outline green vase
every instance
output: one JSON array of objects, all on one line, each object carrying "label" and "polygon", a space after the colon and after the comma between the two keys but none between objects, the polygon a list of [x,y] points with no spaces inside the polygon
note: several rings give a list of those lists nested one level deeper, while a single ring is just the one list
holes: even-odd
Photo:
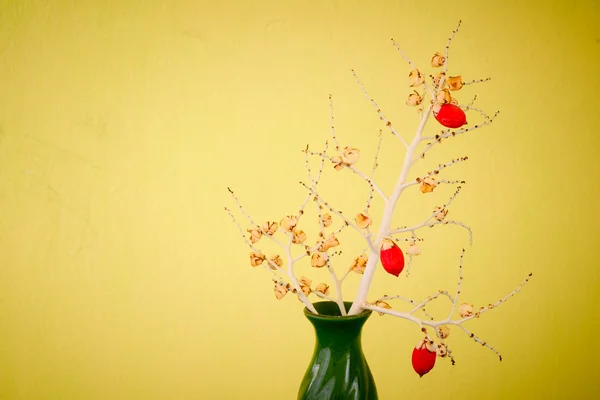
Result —
[{"label": "green vase", "polygon": [[[305,308],[304,313],[314,327],[316,335],[316,342],[312,359],[301,383],[298,395],[298,400],[376,400],[378,397],[373,377],[363,353],[361,342],[361,331],[364,324],[371,314],[370,309],[353,316],[342,316],[336,303],[329,301],[315,303],[314,305],[319,314],[314,314]],[[352,303],[344,302],[347,311]]]}]

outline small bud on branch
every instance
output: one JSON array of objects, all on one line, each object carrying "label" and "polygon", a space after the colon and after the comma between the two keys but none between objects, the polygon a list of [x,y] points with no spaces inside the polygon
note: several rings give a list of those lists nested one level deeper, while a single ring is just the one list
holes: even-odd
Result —
[{"label": "small bud on branch", "polygon": [[[366,309],[398,317],[415,323],[424,335],[413,351],[413,367],[422,376],[433,368],[436,357],[446,358],[455,363],[453,353],[446,342],[450,335],[451,326],[457,326],[476,342],[496,353],[502,359],[496,349],[466,329],[464,323],[496,308],[518,292],[530,280],[529,276],[512,292],[498,302],[477,308],[467,301],[458,302],[462,289],[464,248],[460,257],[457,293],[451,296],[447,290],[439,290],[420,302],[400,296],[384,296],[369,304],[367,298],[376,269],[381,267],[396,277],[403,272],[408,276],[414,258],[422,259],[426,256],[416,243],[423,240],[416,231],[441,225],[456,225],[468,231],[470,245],[472,241],[472,229],[460,221],[448,219],[450,206],[462,188],[459,186],[445,204],[435,206],[430,214],[414,225],[391,229],[393,216],[404,190],[417,185],[419,190],[408,190],[418,195],[437,196],[440,190],[435,190],[441,185],[462,185],[466,182],[460,179],[444,179],[445,170],[468,159],[466,156],[453,159],[412,180],[408,178],[411,168],[424,158],[430,149],[450,138],[470,132],[491,124],[499,114],[488,115],[484,110],[474,107],[476,96],[466,105],[459,100],[466,87],[478,83],[488,82],[490,78],[465,81],[462,75],[448,72],[450,45],[461,24],[460,21],[449,37],[443,53],[435,52],[427,62],[434,70],[429,73],[421,69],[407,57],[395,40],[391,41],[409,66],[407,86],[406,105],[417,108],[419,122],[412,139],[408,140],[408,134],[404,128],[401,135],[369,93],[353,69],[352,74],[359,87],[385,126],[404,148],[404,156],[395,185],[389,188],[375,182],[374,176],[379,164],[379,156],[383,140],[380,128],[371,173],[367,174],[356,166],[360,165],[361,151],[350,145],[341,145],[335,132],[333,100],[329,94],[330,124],[333,150],[326,141],[323,151],[313,151],[308,144],[303,150],[309,183],[300,182],[308,192],[297,213],[264,220],[262,224],[256,223],[246,212],[232,190],[228,189],[239,211],[249,225],[243,229],[228,208],[226,210],[250,250],[249,260],[252,267],[262,267],[273,274],[275,298],[281,300],[291,291],[313,313],[318,313],[309,299],[317,297],[335,302],[339,306],[341,315],[356,314]],[[352,172],[368,184],[368,194],[364,210],[350,210],[346,215],[324,199],[319,186],[326,164],[339,174]],[[351,227],[366,242],[366,249],[345,266],[345,272],[338,278],[333,265],[338,259],[342,245],[337,236],[347,227]],[[333,283],[321,282],[313,287],[311,279],[305,276],[295,277],[295,265],[301,262],[309,267],[328,270]],[[358,290],[347,314],[342,295],[342,284],[349,275],[360,278]],[[452,303],[446,318],[437,320],[424,308],[439,298],[446,298]],[[312,235],[303,218],[309,203],[315,205],[318,214],[312,223],[318,223],[317,239],[309,239],[306,231]],[[265,240],[274,243],[282,252],[268,256],[258,248]],[[425,128],[430,120],[442,127],[434,136],[424,136]],[[412,308],[403,312],[392,309],[391,300],[399,300],[410,304]],[[381,214],[371,211],[375,192],[382,199],[383,207]],[[318,158],[318,170],[314,175],[309,162],[312,157]],[[435,336],[429,336],[426,327],[434,328]],[[337,229],[333,227],[334,219],[341,224]],[[417,318],[417,313],[423,313],[427,319]]]}]

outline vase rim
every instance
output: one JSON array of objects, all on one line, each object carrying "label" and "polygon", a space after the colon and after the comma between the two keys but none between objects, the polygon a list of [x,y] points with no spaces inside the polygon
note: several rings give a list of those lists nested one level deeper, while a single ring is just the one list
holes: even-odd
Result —
[{"label": "vase rim", "polygon": [[[322,320],[345,320],[362,319],[369,316],[372,312],[372,310],[364,310],[358,314],[342,316],[340,315],[315,314],[309,310],[306,306],[304,309],[304,313],[308,318]],[[337,303],[333,301],[321,301],[313,303],[314,306],[321,304],[335,304],[337,308]],[[353,303],[345,301],[344,304],[347,312]]]}]

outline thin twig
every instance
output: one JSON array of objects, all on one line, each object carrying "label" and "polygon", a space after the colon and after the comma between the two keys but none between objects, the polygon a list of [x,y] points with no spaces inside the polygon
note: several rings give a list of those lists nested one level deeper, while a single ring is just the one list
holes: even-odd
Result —
[{"label": "thin twig", "polygon": [[364,86],[356,74],[354,70],[351,71],[361,89],[367,98],[371,103],[376,110],[382,121],[389,127],[392,132],[404,145],[407,149],[409,146],[408,144],[396,130],[393,126],[391,122],[387,119],[377,104],[374,100],[369,94]]}]

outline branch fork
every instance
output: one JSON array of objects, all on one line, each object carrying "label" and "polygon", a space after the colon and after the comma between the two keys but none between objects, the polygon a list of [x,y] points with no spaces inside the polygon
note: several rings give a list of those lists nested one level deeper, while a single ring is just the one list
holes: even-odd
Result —
[{"label": "branch fork", "polygon": [[[461,75],[451,75],[448,70],[451,42],[460,27],[460,21],[450,36],[443,52],[436,52],[428,63],[439,72],[425,73],[407,57],[396,41],[392,39],[393,45],[409,65],[407,106],[416,108],[419,121],[411,139],[404,129],[400,130],[387,118],[382,109],[369,93],[353,69],[352,75],[379,118],[404,150],[404,157],[394,187],[386,188],[375,180],[383,138],[380,128],[370,174],[356,167],[362,155],[358,148],[341,145],[335,132],[333,98],[329,95],[330,122],[332,149],[327,140],[322,150],[313,151],[308,144],[303,150],[308,181],[299,183],[306,189],[307,193],[297,212],[279,218],[258,223],[247,213],[232,190],[228,189],[239,212],[249,225],[244,230],[231,211],[226,210],[250,251],[250,264],[254,267],[261,266],[272,274],[275,298],[282,300],[290,291],[313,313],[317,313],[310,299],[310,295],[337,303],[342,315],[353,315],[369,309],[383,315],[391,315],[415,323],[424,335],[416,349],[426,348],[455,363],[454,355],[445,341],[450,335],[450,327],[456,326],[476,342],[492,351],[502,359],[497,350],[464,327],[465,323],[482,315],[502,304],[517,293],[529,281],[531,274],[512,292],[497,302],[477,309],[467,302],[458,303],[462,288],[464,248],[460,256],[458,285],[453,295],[447,290],[439,290],[419,302],[399,295],[381,296],[372,302],[366,301],[379,264],[381,252],[388,248],[402,247],[408,259],[406,273],[408,277],[415,257],[422,255],[417,243],[425,240],[419,235],[425,227],[432,228],[441,225],[454,225],[467,231],[472,245],[472,229],[462,222],[448,218],[450,207],[466,181],[459,179],[440,179],[450,168],[468,160],[467,156],[458,157],[441,164],[422,175],[409,179],[412,168],[423,159],[430,149],[446,140],[491,125],[499,112],[489,115],[483,110],[474,106],[477,95],[468,103],[461,103],[454,97],[462,88],[489,81],[489,78],[464,81]],[[349,171],[366,183],[368,191],[364,207],[345,214],[322,196],[318,188],[322,178],[329,169],[335,174]],[[416,224],[392,228],[393,214],[407,188],[418,186],[418,191],[408,191],[420,196],[435,196],[435,189],[440,185],[456,185],[456,190],[444,204],[437,206]],[[364,240],[365,250],[339,273],[337,259],[341,253],[339,235],[345,228],[351,228]],[[347,313],[341,286],[352,274],[360,277],[359,288]],[[310,241],[305,229],[305,211],[309,204],[314,204],[317,211],[318,234],[315,241]],[[312,282],[307,271],[297,278],[297,266],[301,263],[316,269],[327,268],[332,282]],[[425,307],[441,298],[451,302],[447,316],[436,320]],[[258,244],[263,240],[271,241],[280,249],[280,253],[268,256],[259,251]],[[375,194],[383,201],[383,209],[380,221],[375,221],[371,213],[373,199]],[[432,117],[444,127],[435,136],[424,136],[424,131]],[[398,311],[389,303],[399,301],[411,306],[408,310]],[[310,158],[316,158],[319,166],[315,174],[310,166]],[[466,113],[479,122],[466,124]],[[395,260],[403,264],[395,264],[402,271],[404,260]],[[429,335],[427,328],[433,328],[434,337]]]}]

